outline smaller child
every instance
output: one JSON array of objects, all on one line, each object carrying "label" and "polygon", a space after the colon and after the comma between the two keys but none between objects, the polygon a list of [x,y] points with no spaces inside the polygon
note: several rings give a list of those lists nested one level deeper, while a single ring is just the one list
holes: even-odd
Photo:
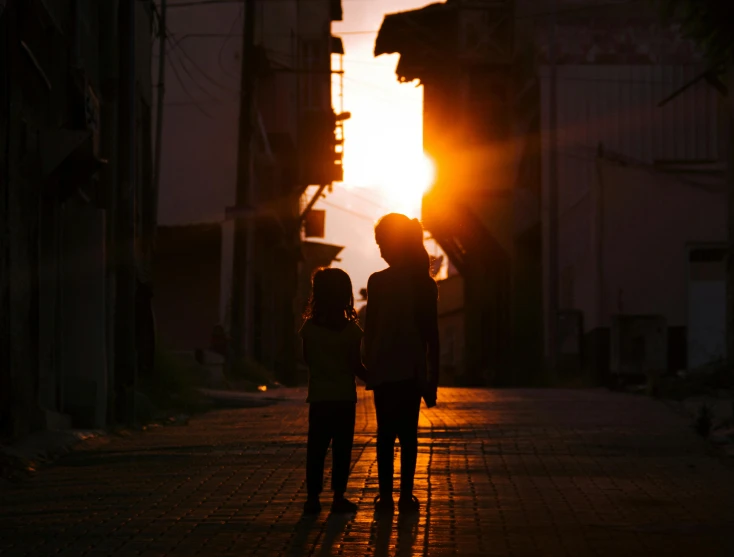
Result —
[{"label": "smaller child", "polygon": [[355,409],[357,400],[355,376],[365,379],[366,371],[361,362],[361,347],[362,331],[357,323],[351,279],[343,270],[334,268],[321,268],[314,273],[312,281],[312,294],[301,331],[304,359],[309,368],[308,401],[310,405],[307,450],[307,500],[304,505],[304,514],[318,514],[321,510],[320,495],[323,489],[324,462],[330,443],[332,444],[332,488],[333,494],[332,513],[352,513],[357,511],[357,505],[346,499],[345,495],[350,468],[355,422]]}]

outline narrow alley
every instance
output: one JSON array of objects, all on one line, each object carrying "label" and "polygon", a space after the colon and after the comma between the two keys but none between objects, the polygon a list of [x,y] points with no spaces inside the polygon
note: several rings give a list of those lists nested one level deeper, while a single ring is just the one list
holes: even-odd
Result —
[{"label": "narrow alley", "polygon": [[734,472],[707,449],[707,445],[691,431],[686,420],[659,401],[601,390],[497,390],[441,389],[439,407],[422,411],[417,494],[424,507],[417,519],[375,520],[371,504],[377,492],[374,434],[376,425],[370,396],[360,396],[349,496],[362,507],[355,517],[305,519],[300,516],[304,495],[307,410],[302,390],[281,390],[284,400],[268,407],[211,412],[192,419],[188,426],[158,428],[85,446],[21,483],[0,488],[0,553],[4,556],[194,556],[406,555],[519,556],[730,556],[734,550]]}]

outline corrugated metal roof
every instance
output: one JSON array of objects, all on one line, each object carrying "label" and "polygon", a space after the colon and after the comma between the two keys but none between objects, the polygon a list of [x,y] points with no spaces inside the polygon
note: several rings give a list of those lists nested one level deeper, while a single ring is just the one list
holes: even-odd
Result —
[{"label": "corrugated metal roof", "polygon": [[[718,93],[702,81],[660,109],[657,102],[701,71],[698,66],[559,66],[558,71],[557,99],[559,197],[559,209],[562,213],[572,207],[589,189],[593,182],[598,145],[602,144],[605,151],[617,153],[629,159],[652,165],[657,161],[716,161],[720,158]],[[549,84],[547,67],[541,73],[542,130],[547,130],[549,109]],[[548,157],[543,156],[543,183],[548,184]],[[543,152],[548,153],[547,137],[543,136]]]},{"label": "corrugated metal roof", "polygon": [[[652,163],[657,160],[716,160],[719,156],[718,92],[702,81],[663,107],[656,106],[668,94],[700,73],[701,68],[694,66],[560,66],[557,70],[558,82],[557,86],[559,141],[564,150],[595,150],[600,142],[607,149],[644,162]],[[541,80],[544,114],[548,112],[548,70],[541,71]]]}]

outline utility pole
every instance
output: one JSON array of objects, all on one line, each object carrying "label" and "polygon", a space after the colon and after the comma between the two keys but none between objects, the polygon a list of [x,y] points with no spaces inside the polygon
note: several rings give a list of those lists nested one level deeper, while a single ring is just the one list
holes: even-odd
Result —
[{"label": "utility pole", "polygon": [[157,225],[157,215],[159,195],[159,188],[161,168],[162,142],[163,116],[164,108],[165,86],[166,52],[167,31],[166,24],[167,0],[160,0],[159,39],[159,45],[157,97],[154,166],[153,173],[153,206],[151,210],[154,221],[154,230],[151,232],[155,235],[155,228]]},{"label": "utility pole", "polygon": [[136,168],[135,163],[136,119],[135,11],[137,3],[133,0],[121,0],[119,14],[120,32],[119,147],[118,151],[119,161],[118,173],[119,179],[116,202],[116,252],[117,256],[115,346],[115,416],[118,423],[135,424],[135,394],[137,370],[135,323],[136,256],[135,249],[135,200]]},{"label": "utility pole", "polygon": [[100,5],[100,67],[102,71],[101,88],[101,123],[100,156],[108,162],[102,169],[101,176],[106,204],[105,218],[106,222],[106,247],[108,256],[106,288],[107,292],[107,354],[108,376],[108,422],[112,424],[116,420],[114,397],[116,392],[115,369],[116,276],[117,262],[117,252],[115,248],[116,228],[116,207],[118,187],[118,113],[119,79],[119,0],[111,0]]},{"label": "utility pole", "polygon": [[559,346],[558,323],[559,301],[559,283],[558,200],[557,138],[557,52],[556,35],[558,0],[554,0],[551,10],[549,45],[550,80],[549,101],[549,127],[548,131],[549,149],[549,181],[548,220],[549,224],[548,239],[549,256],[548,267],[548,336],[549,378],[552,386],[556,383],[558,376],[558,350]]},{"label": "utility pole", "polygon": [[[255,9],[255,0],[244,0],[243,44],[242,49],[238,160],[236,194],[236,208],[247,209],[252,202],[253,121],[253,108],[256,66],[254,41]],[[245,306],[250,304],[251,282],[248,278],[248,267],[252,265],[253,232],[251,218],[246,212],[244,216],[238,216],[234,223],[233,262],[231,288],[230,328],[231,344],[229,348],[229,360],[228,364],[230,372],[237,366],[241,365],[246,351],[245,335],[251,334],[249,314]]]},{"label": "utility pole", "polygon": [[[725,159],[727,163],[728,223],[728,250],[726,260],[726,298],[727,302],[726,321],[726,360],[730,375],[734,376],[734,64],[730,63],[727,68],[726,75],[726,83],[728,91],[724,113],[726,130],[726,150]],[[734,401],[732,401],[733,409],[734,411]]]}]

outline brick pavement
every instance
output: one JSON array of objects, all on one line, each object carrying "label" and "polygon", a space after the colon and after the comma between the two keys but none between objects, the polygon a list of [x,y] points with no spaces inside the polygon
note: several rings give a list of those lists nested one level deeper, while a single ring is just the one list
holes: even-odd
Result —
[{"label": "brick pavement", "polygon": [[417,495],[425,505],[418,519],[375,520],[370,505],[377,491],[374,437],[375,424],[370,397],[360,397],[350,496],[363,506],[355,518],[302,520],[300,513],[304,495],[305,438],[307,409],[300,392],[287,391],[292,400],[270,407],[220,411],[195,418],[189,426],[158,428],[75,452],[21,484],[0,489],[0,554],[4,556],[284,556],[319,555],[374,556],[384,555],[549,556],[734,556],[734,471],[706,453],[706,445],[687,430],[687,423],[658,402],[641,397],[598,391],[441,389],[439,408],[422,411]]}]

